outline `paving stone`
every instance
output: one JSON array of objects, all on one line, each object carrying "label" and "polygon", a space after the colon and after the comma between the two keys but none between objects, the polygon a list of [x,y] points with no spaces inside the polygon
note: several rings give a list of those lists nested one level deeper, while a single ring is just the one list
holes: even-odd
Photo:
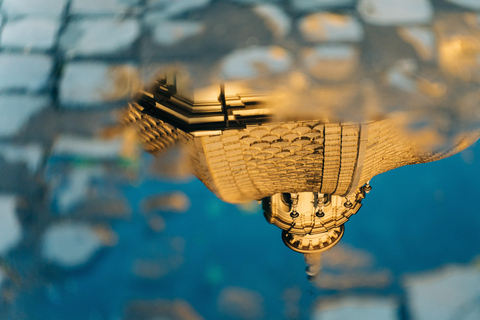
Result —
[{"label": "paving stone", "polygon": [[126,12],[130,10],[139,3],[139,0],[104,0],[100,1],[96,0],[72,0],[70,7],[70,14],[92,14],[96,15],[101,14],[116,14]]},{"label": "paving stone", "polygon": [[122,141],[118,139],[113,140],[91,139],[67,135],[62,135],[55,140],[52,149],[52,155],[61,156],[67,156],[87,159],[106,160],[110,160],[118,158],[120,155],[122,147]]},{"label": "paving stone", "polygon": [[52,67],[53,65],[52,58],[46,55],[35,54],[29,55],[4,53],[0,55],[0,74],[2,75],[0,78],[0,91],[4,90],[21,89],[31,92],[37,92],[47,87],[47,82],[51,74]]},{"label": "paving stone", "polygon": [[157,211],[170,212],[183,213],[187,211],[190,207],[190,200],[187,195],[180,191],[176,191],[171,193],[155,195],[147,197],[143,200],[142,209],[146,212]]},{"label": "paving stone", "polygon": [[304,39],[311,42],[328,41],[339,41],[358,42],[362,40],[364,35],[363,29],[360,23],[354,17],[347,15],[343,15],[324,12],[311,14],[301,19],[298,24],[298,27],[301,32]]},{"label": "paving stone", "polygon": [[66,65],[60,85],[60,100],[62,105],[66,107],[83,107],[96,106],[111,102],[121,101],[130,97],[138,88],[137,84],[138,80],[137,70],[133,67],[129,65],[110,65],[105,63],[95,62],[74,62]]},{"label": "paving stone", "polygon": [[399,35],[407,42],[411,44],[416,51],[420,58],[424,60],[429,60],[433,58],[435,54],[436,46],[435,40],[435,36],[433,32],[430,28],[424,27],[401,27],[398,31]]},{"label": "paving stone", "polygon": [[393,299],[383,298],[346,297],[336,300],[320,301],[315,308],[311,319],[316,320],[327,320],[346,319],[367,320],[373,319],[392,320],[398,319],[397,314],[398,306]]},{"label": "paving stone", "polygon": [[359,54],[355,47],[348,45],[322,45],[314,48],[305,49],[303,53],[303,63],[309,74],[310,74],[317,79],[329,80],[333,81],[349,79],[357,69],[359,61]]},{"label": "paving stone", "polygon": [[21,225],[17,217],[16,212],[16,199],[14,196],[6,195],[0,195],[0,256],[4,256],[6,254],[19,243],[22,237],[22,232]]},{"label": "paving stone", "polygon": [[446,1],[463,7],[476,10],[480,10],[480,1],[476,0],[446,0]]},{"label": "paving stone", "polygon": [[272,30],[273,34],[277,37],[283,37],[290,33],[291,29],[291,18],[278,6],[271,4],[261,4],[263,5],[258,5],[253,8],[253,11],[260,16],[265,19],[267,26]]},{"label": "paving stone", "polygon": [[38,49],[47,50],[51,49],[54,44],[57,33],[60,26],[60,20],[50,18],[28,17],[14,20],[9,20],[2,30],[0,41],[1,47],[8,48],[15,48]]},{"label": "paving stone", "polygon": [[48,96],[36,96],[14,95],[0,95],[0,114],[3,114],[0,118],[0,137],[10,137],[18,133],[20,129],[24,126],[33,115],[44,108],[46,108],[50,101]]},{"label": "paving stone", "polygon": [[458,319],[473,320],[480,319],[480,305],[479,301],[480,293],[480,270],[478,266],[451,266],[443,270],[420,275],[409,276],[405,278],[404,284],[407,294],[408,304],[412,318],[419,320],[428,320],[433,319],[437,320]]},{"label": "paving stone", "polygon": [[155,26],[153,30],[153,38],[156,43],[161,45],[168,46],[174,45],[184,40],[200,34],[205,30],[204,24],[200,22],[190,21],[163,21]]},{"label": "paving stone", "polygon": [[69,214],[74,208],[87,200],[88,192],[94,178],[100,179],[104,174],[104,173],[101,167],[95,166],[97,167],[78,168],[74,168],[64,176],[66,181],[54,191],[55,204],[57,209],[60,214]]},{"label": "paving stone", "polygon": [[41,250],[43,258],[48,262],[53,263],[66,268],[78,267],[87,263],[99,249],[103,247],[102,239],[93,227],[85,223],[65,222],[52,225],[45,231],[41,241]]},{"label": "paving stone", "polygon": [[263,297],[257,292],[247,289],[239,287],[226,287],[220,292],[217,303],[220,313],[239,319],[251,320],[263,318],[264,312]]},{"label": "paving stone", "polygon": [[147,4],[149,8],[157,8],[162,9],[160,13],[160,18],[167,18],[174,17],[188,11],[198,9],[207,6],[212,0],[179,0],[175,1],[155,0],[147,0]]},{"label": "paving stone", "polygon": [[375,25],[381,25],[385,26],[392,25],[415,24],[429,24],[433,17],[433,9],[431,3],[427,0],[405,0],[401,1],[393,0],[359,0],[357,7],[358,12],[365,22]]},{"label": "paving stone", "polygon": [[285,72],[290,69],[293,60],[290,54],[282,48],[274,46],[268,47],[255,47],[238,49],[225,57],[221,64],[221,75],[226,79],[232,80],[237,79],[251,79],[260,76],[272,74],[277,74]]},{"label": "paving stone", "polygon": [[356,0],[292,0],[293,7],[299,11],[312,11],[322,9],[332,9],[345,6],[354,4]]},{"label": "paving stone", "polygon": [[67,4],[68,0],[3,0],[2,8],[5,12],[9,18],[26,15],[45,16],[56,17],[60,17],[63,13]]},{"label": "paving stone", "polygon": [[61,48],[65,51],[68,57],[72,57],[78,55],[86,56],[91,55],[104,55],[117,53],[122,50],[129,49],[140,34],[140,27],[138,21],[133,19],[128,19],[120,20],[112,18],[105,18],[101,19],[90,19],[74,20],[69,23],[61,38],[60,43]]},{"label": "paving stone", "polygon": [[41,146],[34,144],[25,145],[1,144],[0,142],[0,156],[8,163],[25,163],[32,174],[37,171],[42,161],[44,152]]},{"label": "paving stone", "polygon": [[418,66],[414,60],[406,59],[396,61],[394,65],[387,71],[385,78],[387,84],[397,89],[409,92],[414,92],[417,88],[417,84],[414,76],[417,70]]}]

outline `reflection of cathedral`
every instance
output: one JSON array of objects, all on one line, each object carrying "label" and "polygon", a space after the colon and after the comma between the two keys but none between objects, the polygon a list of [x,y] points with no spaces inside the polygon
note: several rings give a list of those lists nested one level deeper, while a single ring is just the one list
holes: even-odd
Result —
[{"label": "reflection of cathedral", "polygon": [[218,101],[197,103],[178,95],[175,86],[163,80],[157,83],[151,93],[143,92],[137,101],[131,104],[125,116],[126,122],[133,123],[137,126],[149,152],[156,153],[178,141],[188,147],[195,174],[209,189],[226,202],[237,203],[263,199],[264,213],[267,221],[283,229],[282,237],[286,245],[296,251],[304,253],[321,252],[334,246],[342,237],[344,230],[343,224],[360,209],[362,200],[370,190],[369,180],[376,175],[401,166],[438,160],[452,155],[464,149],[475,141],[479,135],[466,135],[457,139],[455,144],[447,150],[427,151],[392,119],[386,119],[361,123],[334,123],[312,120],[285,122],[270,122],[271,109],[264,107],[256,96],[240,97],[225,97],[222,90]]}]

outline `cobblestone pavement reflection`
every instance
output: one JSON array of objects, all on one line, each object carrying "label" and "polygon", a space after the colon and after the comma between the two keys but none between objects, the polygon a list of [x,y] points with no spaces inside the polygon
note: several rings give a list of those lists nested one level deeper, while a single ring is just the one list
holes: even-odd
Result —
[{"label": "cobblestone pavement reflection", "polygon": [[[133,142],[133,133],[116,128],[121,107],[159,71],[179,63],[189,72],[199,92],[221,80],[232,81],[249,79],[252,86],[277,92],[282,116],[312,111],[295,107],[318,99],[327,116],[352,116],[352,107],[362,101],[360,117],[397,112],[430,143],[447,142],[450,137],[479,127],[480,7],[475,0],[374,0],[316,1],[102,0],[1,0],[0,5],[0,286],[2,319],[310,319],[372,319],[479,319],[479,222],[475,204],[479,173],[477,146],[451,158],[425,166],[403,168],[374,178],[375,193],[369,196],[362,216],[349,223],[349,230],[339,246],[322,256],[322,277],[309,283],[301,271],[305,261],[279,244],[276,229],[265,227],[256,205],[233,206],[219,201],[198,181],[190,178],[182,151],[175,148],[158,160],[142,153]],[[233,236],[249,230],[242,238]],[[287,100],[282,93],[294,94]]]}]

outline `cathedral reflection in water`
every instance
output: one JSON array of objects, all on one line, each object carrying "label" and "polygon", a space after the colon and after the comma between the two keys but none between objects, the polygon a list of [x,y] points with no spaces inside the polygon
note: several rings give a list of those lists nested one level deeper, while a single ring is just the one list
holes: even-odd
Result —
[{"label": "cathedral reflection in water", "polygon": [[427,146],[393,116],[369,121],[353,122],[333,122],[311,118],[280,121],[275,120],[275,108],[270,106],[268,98],[254,95],[226,95],[222,86],[217,100],[197,102],[185,97],[177,89],[174,78],[168,80],[164,78],[156,82],[151,90],[141,92],[125,113],[125,121],[136,126],[148,151],[157,154],[175,143],[187,147],[194,174],[222,200],[231,203],[240,203],[261,199],[266,220],[282,229],[282,240],[292,250],[306,254],[307,263],[314,264],[315,254],[329,249],[339,242],[344,233],[344,225],[362,206],[362,201],[372,188],[369,183],[374,176],[401,166],[436,161],[450,156],[466,148],[479,138],[478,130],[456,135],[447,147]]}]

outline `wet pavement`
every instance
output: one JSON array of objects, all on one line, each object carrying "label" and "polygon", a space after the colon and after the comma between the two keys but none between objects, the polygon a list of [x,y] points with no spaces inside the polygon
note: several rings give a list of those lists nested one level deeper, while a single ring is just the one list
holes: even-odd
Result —
[{"label": "wet pavement", "polygon": [[[1,319],[277,319],[480,319],[480,221],[476,200],[480,174],[480,148],[478,144],[450,158],[434,163],[405,167],[375,177],[362,210],[348,223],[345,237],[337,247],[323,255],[321,276],[308,282],[302,256],[287,249],[280,241],[280,231],[264,222],[259,204],[236,206],[221,202],[200,182],[188,174],[180,149],[157,159],[140,151],[129,131],[118,128],[119,112],[131,95],[163,67],[175,62],[187,66],[199,88],[221,79],[254,78],[260,73],[282,74],[298,67],[319,81],[349,81],[356,69],[388,53],[368,51],[370,28],[383,25],[384,38],[394,33],[414,47],[389,48],[390,57],[378,60],[379,68],[391,61],[385,83],[414,96],[424,87],[412,73],[409,63],[394,63],[405,52],[418,56],[419,64],[430,65],[437,53],[428,26],[435,12],[439,20],[445,13],[465,16],[475,35],[480,27],[480,8],[475,0],[432,1],[438,10],[434,12],[428,1],[291,1],[229,1],[183,0],[175,2],[148,0],[4,0],[0,2],[0,282]],[[462,125],[442,127],[446,133],[478,125],[478,100],[471,98],[451,115]],[[475,64],[457,65],[450,72],[471,68],[463,93],[478,90],[480,66]],[[323,10],[348,12],[345,19],[327,14]],[[334,77],[328,69],[332,59],[339,61]],[[443,109],[441,124],[452,112]],[[375,74],[378,69],[367,69],[366,74]]]}]

